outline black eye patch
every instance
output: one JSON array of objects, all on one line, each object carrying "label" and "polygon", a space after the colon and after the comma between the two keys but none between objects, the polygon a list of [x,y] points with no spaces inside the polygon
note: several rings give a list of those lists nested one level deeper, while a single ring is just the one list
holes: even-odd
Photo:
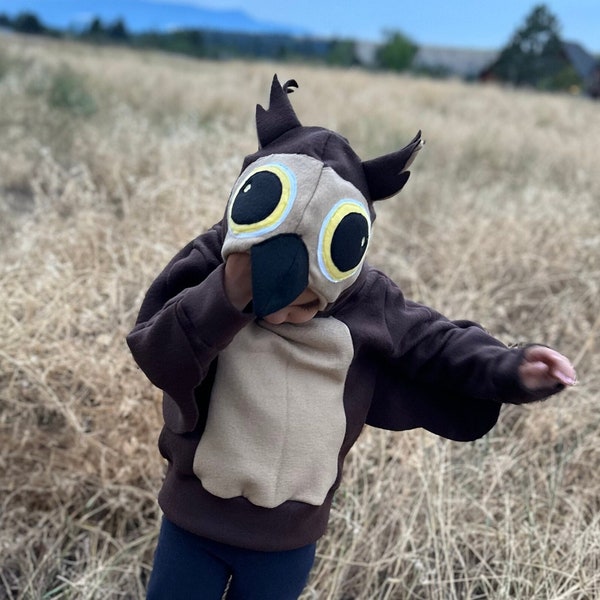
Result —
[{"label": "black eye patch", "polygon": [[238,225],[249,225],[257,223],[269,217],[276,209],[282,197],[282,184],[279,178],[275,173],[268,171],[261,171],[252,175],[242,186],[233,202],[231,210],[231,220]]},{"label": "black eye patch", "polygon": [[359,265],[367,249],[369,236],[369,224],[366,218],[362,214],[356,213],[349,213],[340,222],[335,230],[331,243],[330,256],[336,268],[343,272],[347,272]]}]

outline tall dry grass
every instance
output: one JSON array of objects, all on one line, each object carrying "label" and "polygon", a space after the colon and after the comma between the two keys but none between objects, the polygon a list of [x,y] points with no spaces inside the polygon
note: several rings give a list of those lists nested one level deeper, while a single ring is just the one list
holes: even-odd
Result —
[{"label": "tall dry grass", "polygon": [[123,343],[148,284],[179,247],[219,218],[244,154],[255,150],[254,102],[265,102],[272,72],[298,79],[301,87],[292,99],[302,122],[340,130],[365,159],[398,148],[420,127],[428,141],[404,193],[380,205],[371,261],[393,275],[409,297],[434,305],[452,318],[476,319],[506,342],[539,341],[558,347],[577,364],[580,386],[544,404],[507,408],[492,434],[473,444],[448,443],[420,430],[397,434],[367,429],[350,456],[326,537],[321,542],[306,599],[591,599],[600,597],[600,357],[600,168],[599,105],[583,99],[368,73],[265,64],[200,62],[183,58],[13,37],[0,37],[0,558],[0,597],[14,599],[76,599],[141,598],[151,563],[159,516],[155,498],[164,468],[155,446],[161,422],[159,395],[136,368]]}]

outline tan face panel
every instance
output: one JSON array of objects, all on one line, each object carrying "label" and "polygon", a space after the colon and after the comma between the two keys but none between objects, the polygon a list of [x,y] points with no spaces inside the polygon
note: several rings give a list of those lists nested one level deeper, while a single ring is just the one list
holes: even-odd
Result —
[{"label": "tan face panel", "polygon": [[[304,155],[275,154],[260,159],[250,165],[241,175],[233,189],[228,206],[228,231],[222,251],[224,259],[233,252],[246,252],[253,246],[277,235],[293,233],[300,237],[307,248],[309,259],[309,286],[319,297],[322,308],[333,301],[358,278],[369,243],[371,227],[368,204],[358,189],[320,161]],[[254,219],[252,213],[253,205],[256,211]],[[262,183],[264,192],[258,192]],[[268,194],[274,196],[267,201]]]}]

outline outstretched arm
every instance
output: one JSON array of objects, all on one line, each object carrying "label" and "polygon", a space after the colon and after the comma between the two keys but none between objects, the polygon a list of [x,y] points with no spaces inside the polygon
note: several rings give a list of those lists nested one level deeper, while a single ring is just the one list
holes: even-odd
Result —
[{"label": "outstretched arm", "polygon": [[576,374],[575,370],[567,358],[561,354],[547,347],[534,345],[525,349],[523,361],[519,367],[519,375],[522,385],[528,389],[533,391],[550,387],[557,384],[568,386],[574,385],[576,381]]}]

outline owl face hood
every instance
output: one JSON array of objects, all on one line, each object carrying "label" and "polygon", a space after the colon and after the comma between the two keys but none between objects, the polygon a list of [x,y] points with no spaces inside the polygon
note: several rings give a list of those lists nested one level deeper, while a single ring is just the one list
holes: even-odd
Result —
[{"label": "owl face hood", "polygon": [[370,241],[372,223],[375,217],[373,202],[394,195],[404,186],[409,176],[408,167],[423,144],[420,131],[404,149],[363,163],[346,139],[334,132],[323,128],[302,126],[296,116],[287,96],[298,85],[292,80],[281,86],[275,76],[272,83],[269,110],[257,106],[256,118],[259,147],[257,152],[245,158],[241,173],[232,190],[226,210],[227,231],[222,250],[223,259],[236,252],[249,252],[251,257],[254,313],[261,318],[290,304],[308,287],[318,295],[321,310],[334,301],[355,282],[360,273]]}]

